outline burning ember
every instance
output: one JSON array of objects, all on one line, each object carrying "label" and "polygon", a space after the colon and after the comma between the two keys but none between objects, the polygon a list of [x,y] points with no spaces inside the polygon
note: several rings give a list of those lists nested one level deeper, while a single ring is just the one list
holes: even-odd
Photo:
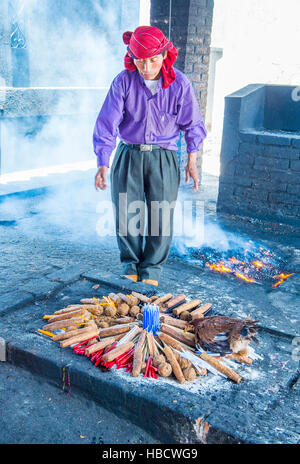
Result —
[{"label": "burning ember", "polygon": [[286,273],[282,270],[288,265],[282,258],[270,250],[263,247],[257,247],[253,246],[245,249],[231,249],[224,251],[220,251],[209,247],[205,247],[197,249],[192,247],[187,248],[185,255],[189,261],[199,264],[213,271],[223,274],[231,274],[246,282],[259,284],[264,283],[270,284],[273,287],[277,287],[283,283],[287,278],[293,275],[293,273]]}]

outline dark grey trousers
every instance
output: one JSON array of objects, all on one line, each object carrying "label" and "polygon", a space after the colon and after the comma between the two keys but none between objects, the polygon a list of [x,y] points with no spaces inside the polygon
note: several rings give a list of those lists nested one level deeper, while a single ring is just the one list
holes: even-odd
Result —
[{"label": "dark grey trousers", "polygon": [[163,265],[168,258],[173,234],[173,224],[174,212],[180,180],[177,152],[160,148],[150,151],[142,151],[132,148],[121,141],[116,151],[110,173],[111,187],[111,194],[115,212],[116,233],[124,274],[138,274],[140,280],[144,279],[159,280]]}]

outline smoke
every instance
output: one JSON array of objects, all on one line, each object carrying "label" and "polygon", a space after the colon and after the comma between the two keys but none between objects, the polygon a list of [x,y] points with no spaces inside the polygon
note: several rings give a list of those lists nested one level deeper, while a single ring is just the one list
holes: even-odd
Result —
[{"label": "smoke", "polygon": [[[95,121],[112,79],[123,69],[124,45],[122,41],[122,31],[138,27],[139,11],[126,12],[126,18],[121,17],[121,0],[113,2],[71,0],[67,2],[43,0],[9,1],[11,20],[15,14],[24,29],[29,60],[30,87],[36,90],[25,89],[14,91],[6,89],[7,98],[4,117],[0,122],[1,126],[2,176],[0,180],[0,193],[8,190],[12,174],[24,171],[24,182],[17,185],[18,189],[34,188],[38,185],[52,185],[47,196],[22,201],[16,197],[8,198],[0,203],[0,219],[13,218],[19,220],[19,230],[31,237],[37,236],[47,238],[53,231],[60,231],[62,236],[72,241],[97,240],[96,222],[100,219],[97,210],[98,204],[110,198],[109,190],[96,192],[94,185],[94,176],[96,172],[96,157],[93,151],[92,137]],[[54,172],[44,177],[40,177],[42,172]],[[9,111],[9,118],[4,118]],[[20,115],[25,118],[15,118]]]}]

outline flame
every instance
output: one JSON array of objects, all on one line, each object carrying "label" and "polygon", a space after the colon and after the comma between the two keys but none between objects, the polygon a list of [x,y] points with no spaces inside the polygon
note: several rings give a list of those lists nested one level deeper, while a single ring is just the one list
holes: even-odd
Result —
[{"label": "flame", "polygon": [[256,281],[250,278],[239,272],[236,272],[235,275],[241,279],[246,281],[249,282],[255,283]]},{"label": "flame", "polygon": [[[214,262],[206,262],[205,265],[211,270],[217,271],[222,274],[225,273],[229,273],[246,282],[258,284],[261,279],[280,279],[271,286],[273,287],[277,287],[281,284],[294,273],[287,274],[282,272],[272,276],[273,269],[277,269],[274,265],[269,263],[269,260],[273,259],[273,255],[276,258],[275,254],[261,247],[259,248],[266,256],[261,257],[253,255],[247,260],[246,253],[251,251],[248,249],[244,249],[245,256],[244,257],[245,261],[242,261],[232,254],[227,257],[220,256],[221,259],[218,259]],[[242,255],[237,255],[242,258]],[[211,261],[213,261],[212,257]]]},{"label": "flame", "polygon": [[262,262],[255,260],[257,261],[253,261],[253,264],[258,268],[259,268],[263,267],[263,263],[260,263]]},{"label": "flame", "polygon": [[235,275],[241,279],[248,282],[255,283],[256,281],[248,277],[240,272],[236,272],[231,269],[227,266],[224,265],[224,262],[220,261],[219,262],[218,264],[205,263],[211,269],[220,272],[224,272],[231,273]]},{"label": "flame", "polygon": [[206,263],[209,268],[215,270],[219,272],[230,272],[231,274],[232,270],[231,269],[220,262],[220,264],[214,264]]},{"label": "flame", "polygon": [[284,281],[285,280],[292,275],[293,275],[293,273],[289,274],[280,273],[279,275],[275,275],[272,277],[277,278],[281,279],[280,280],[274,284],[273,283],[272,287],[276,287],[283,283]]}]

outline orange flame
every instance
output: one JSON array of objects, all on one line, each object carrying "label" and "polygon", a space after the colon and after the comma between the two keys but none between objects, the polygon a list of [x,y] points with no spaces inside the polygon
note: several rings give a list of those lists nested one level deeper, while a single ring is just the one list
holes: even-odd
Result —
[{"label": "orange flame", "polygon": [[259,268],[263,267],[263,263],[262,263],[259,261],[253,261],[253,264],[258,268]]},{"label": "orange flame", "polygon": [[289,274],[280,273],[279,275],[275,275],[272,277],[277,278],[281,279],[280,280],[274,284],[273,283],[272,287],[276,287],[283,283],[289,276],[293,275],[293,273]]},{"label": "orange flame", "polygon": [[222,264],[214,264],[206,263],[209,268],[215,270],[219,272],[232,272],[232,271],[229,267],[225,266],[221,263]]},{"label": "orange flame", "polygon": [[255,283],[256,281],[248,277],[241,273],[237,272],[234,274],[241,279],[246,281],[249,282]]}]

